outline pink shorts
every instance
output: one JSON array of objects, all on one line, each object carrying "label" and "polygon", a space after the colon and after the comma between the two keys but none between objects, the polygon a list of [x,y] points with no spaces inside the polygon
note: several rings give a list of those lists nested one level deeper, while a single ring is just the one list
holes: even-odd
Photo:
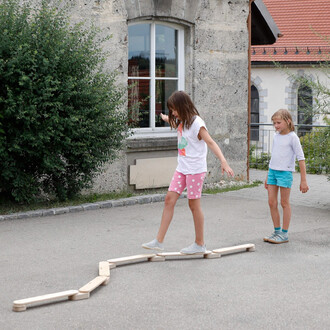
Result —
[{"label": "pink shorts", "polygon": [[187,187],[187,195],[188,199],[199,199],[201,198],[202,190],[203,183],[205,178],[206,172],[197,174],[189,174],[185,175],[177,171],[175,171],[170,185],[168,189],[168,191],[170,191],[177,192],[180,196],[186,187]]}]

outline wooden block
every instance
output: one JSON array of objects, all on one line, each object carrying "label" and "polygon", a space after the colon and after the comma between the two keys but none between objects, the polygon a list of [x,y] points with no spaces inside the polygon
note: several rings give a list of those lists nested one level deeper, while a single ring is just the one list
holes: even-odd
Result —
[{"label": "wooden block", "polygon": [[153,257],[157,255],[155,254],[143,254],[139,255],[136,255],[125,257],[118,258],[106,260],[110,263],[114,263],[116,266],[126,264],[143,261],[148,261],[148,259]]},{"label": "wooden block", "polygon": [[165,257],[156,255],[156,256],[149,258],[148,261],[154,262],[158,262],[165,261]]},{"label": "wooden block", "polygon": [[69,298],[74,295],[78,293],[78,290],[69,290],[65,291],[56,293],[33,297],[14,301],[13,304],[13,310],[16,311],[22,311],[26,310],[28,304],[29,305],[35,303],[43,302],[63,298]]},{"label": "wooden block", "polygon": [[18,307],[14,305],[13,306],[12,310],[16,312],[26,311],[25,310],[27,309],[26,305],[22,306],[23,307]]},{"label": "wooden block", "polygon": [[79,289],[79,292],[85,293],[89,293],[102,284],[107,280],[108,280],[108,277],[104,276],[98,276],[85,285]]},{"label": "wooden block", "polygon": [[99,276],[105,276],[110,277],[110,269],[109,262],[105,261],[101,261],[100,263],[99,261]]},{"label": "wooden block", "polygon": [[251,246],[253,247],[247,248],[248,253],[249,252],[254,252],[255,250],[255,245]]},{"label": "wooden block", "polygon": [[108,278],[100,285],[105,286],[109,283],[110,280],[110,277],[106,277]]},{"label": "wooden block", "polygon": [[78,293],[74,295],[69,297],[69,300],[75,301],[84,299],[88,299],[90,297],[90,293],[84,293],[78,292]]},{"label": "wooden block", "polygon": [[213,250],[212,251],[212,252],[221,254],[222,255],[234,253],[240,252],[249,251],[249,249],[251,249],[255,248],[254,244],[243,244],[245,245],[232,246],[234,247],[221,248]]},{"label": "wooden block", "polygon": [[204,258],[209,259],[216,258],[220,258],[221,256],[221,254],[212,252],[213,253],[206,254],[205,253]]}]

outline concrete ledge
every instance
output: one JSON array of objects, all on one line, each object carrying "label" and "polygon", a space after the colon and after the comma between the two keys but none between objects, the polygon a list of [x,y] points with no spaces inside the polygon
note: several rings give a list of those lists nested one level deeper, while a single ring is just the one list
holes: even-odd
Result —
[{"label": "concrete ledge", "polygon": [[[53,216],[56,215],[68,213],[73,213],[104,208],[118,207],[122,207],[139,204],[145,204],[161,202],[165,200],[166,193],[161,194],[155,194],[135,196],[116,200],[111,200],[101,201],[93,203],[85,203],[80,205],[64,207],[47,209],[43,209],[24,212],[15,213],[6,215],[0,215],[0,221],[8,220],[23,219],[35,217]],[[186,192],[183,192],[179,198],[187,198]]]},{"label": "concrete ledge", "polygon": [[[166,194],[152,194],[150,195],[133,196],[133,197],[114,200],[101,201],[93,203],[87,203],[75,206],[71,206],[60,208],[56,208],[41,210],[37,210],[17,213],[5,215],[0,215],[0,221],[18,219],[24,219],[33,217],[37,217],[50,216],[68,213],[74,213],[83,211],[94,210],[102,208],[120,207],[133,205],[140,204],[146,204],[156,202],[161,202],[165,200]],[[187,197],[184,193],[181,198]]]},{"label": "concrete ledge", "polygon": [[[39,217],[50,216],[68,213],[72,213],[97,209],[104,208],[127,206],[139,204],[145,204],[157,202],[164,202],[166,194],[152,194],[150,195],[133,196],[133,197],[114,200],[101,201],[93,203],[87,203],[75,206],[71,206],[60,208],[44,209],[17,213],[5,215],[0,215],[0,221],[8,220],[23,219],[34,217]],[[179,198],[186,198],[186,193],[183,193]]]}]

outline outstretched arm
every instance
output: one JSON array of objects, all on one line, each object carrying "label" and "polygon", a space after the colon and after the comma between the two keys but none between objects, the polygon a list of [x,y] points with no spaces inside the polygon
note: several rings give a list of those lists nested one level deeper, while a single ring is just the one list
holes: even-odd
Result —
[{"label": "outstretched arm", "polygon": [[201,127],[200,131],[199,132],[199,137],[204,140],[207,145],[218,159],[220,160],[222,169],[222,175],[225,171],[228,175],[234,177],[234,172],[229,166],[221,150],[217,144],[211,137],[205,127]]}]

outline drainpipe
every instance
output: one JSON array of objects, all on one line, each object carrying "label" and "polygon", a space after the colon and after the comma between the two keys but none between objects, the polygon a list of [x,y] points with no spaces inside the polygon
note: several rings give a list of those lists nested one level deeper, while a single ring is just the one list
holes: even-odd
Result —
[{"label": "drainpipe", "polygon": [[251,10],[252,2],[255,0],[249,0],[249,13],[247,23],[249,40],[248,53],[248,108],[248,120],[247,125],[248,123],[247,136],[247,179],[249,182],[249,158],[250,138],[250,132],[251,112],[251,38],[251,19],[252,13],[251,15]]}]

